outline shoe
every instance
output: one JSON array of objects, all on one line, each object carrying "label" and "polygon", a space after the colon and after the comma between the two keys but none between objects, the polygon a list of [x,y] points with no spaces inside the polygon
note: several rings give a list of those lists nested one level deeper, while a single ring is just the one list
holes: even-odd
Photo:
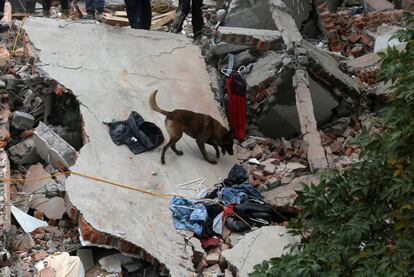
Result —
[{"label": "shoe", "polygon": [[96,18],[95,17],[94,14],[88,13],[86,15],[85,13],[82,17],[82,19],[92,20]]},{"label": "shoe", "polygon": [[95,18],[96,20],[100,22],[104,22],[105,20],[104,16],[102,12],[97,12]]},{"label": "shoe", "polygon": [[51,14],[50,10],[44,10],[43,12],[43,16],[46,17],[50,17],[51,15]]},{"label": "shoe", "polygon": [[202,38],[203,34],[201,31],[199,32],[198,32],[194,34],[193,35],[193,42],[196,43],[200,42]]},{"label": "shoe", "polygon": [[62,10],[62,16],[61,14],[60,19],[66,19],[70,18],[70,10],[66,9],[64,10]]}]

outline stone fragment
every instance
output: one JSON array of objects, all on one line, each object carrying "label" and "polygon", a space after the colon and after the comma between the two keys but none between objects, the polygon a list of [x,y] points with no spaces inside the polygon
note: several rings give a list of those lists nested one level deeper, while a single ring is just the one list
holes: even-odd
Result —
[{"label": "stone fragment", "polygon": [[37,154],[36,150],[34,137],[28,137],[28,138],[9,148],[9,158],[18,164],[32,164],[36,163],[40,161],[40,157]]},{"label": "stone fragment", "polygon": [[31,235],[29,234],[24,234],[21,238],[18,245],[17,249],[18,251],[27,252],[33,248],[35,247],[35,243]]},{"label": "stone fragment", "polygon": [[[284,1],[280,0],[269,0],[270,5],[270,9],[272,13],[272,17],[277,28],[277,29],[281,31],[283,38],[284,42],[286,45],[290,43],[295,42],[301,41],[302,37],[297,26],[297,24],[294,19],[290,10],[286,5]],[[298,7],[294,7],[298,10],[299,6],[303,6],[302,4],[300,5],[296,4]]]},{"label": "stone fragment", "polygon": [[254,266],[261,263],[262,261],[277,257],[281,257],[282,254],[289,253],[290,249],[289,245],[300,242],[300,236],[293,236],[288,233],[288,229],[282,226],[266,226],[246,234],[239,242],[238,244],[231,249],[223,251],[222,254],[227,261],[238,270],[239,276],[246,276],[253,271]]},{"label": "stone fragment", "polygon": [[206,260],[209,265],[211,265],[218,264],[220,260],[220,253],[214,252],[212,253],[211,253],[207,255],[205,260]]},{"label": "stone fragment", "polygon": [[259,59],[254,63],[252,71],[247,75],[246,80],[249,89],[255,89],[261,86],[265,87],[269,85],[273,80],[278,69],[281,66],[282,62],[281,58],[279,54],[274,52],[269,52],[263,57]]},{"label": "stone fragment", "polygon": [[266,165],[263,171],[263,174],[266,175],[272,175],[274,174],[276,169],[276,165],[275,165],[271,163],[270,163]]},{"label": "stone fragment", "polygon": [[307,175],[296,178],[292,180],[291,178],[285,183],[283,179],[282,179],[285,184],[263,193],[264,201],[271,203],[274,206],[280,207],[289,206],[293,206],[293,203],[297,196],[296,191],[301,191],[303,187],[303,184],[318,184],[319,180],[312,175]]},{"label": "stone fragment", "polygon": [[233,27],[240,27],[254,29],[259,29],[276,30],[276,27],[271,17],[271,14],[269,6],[269,1],[252,1],[238,0],[228,1],[230,3],[228,9],[228,15],[226,16],[225,25]]},{"label": "stone fragment", "polygon": [[59,136],[51,129],[46,125],[43,122],[39,122],[39,126],[35,129],[34,134],[35,139],[36,151],[41,158],[47,162],[56,166],[63,165],[66,167],[74,166],[77,156],[76,150],[69,144]]},{"label": "stone fragment", "polygon": [[260,159],[263,155],[263,149],[260,145],[256,144],[253,149],[251,153],[251,156],[257,159]]},{"label": "stone fragment", "polygon": [[218,264],[214,264],[216,265],[211,266],[204,270],[203,275],[203,277],[216,277],[221,275],[222,273],[222,272],[219,265]]}]

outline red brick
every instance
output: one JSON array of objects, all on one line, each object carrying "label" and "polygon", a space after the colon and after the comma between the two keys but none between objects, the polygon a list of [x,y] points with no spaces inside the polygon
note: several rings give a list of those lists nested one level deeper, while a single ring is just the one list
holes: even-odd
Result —
[{"label": "red brick", "polygon": [[355,43],[362,38],[361,37],[359,34],[355,33],[354,33],[348,38],[351,43]]},{"label": "red brick", "polygon": [[90,241],[91,237],[91,232],[92,234],[93,228],[84,220],[83,216],[79,218],[79,226],[83,239]]},{"label": "red brick", "polygon": [[49,256],[49,255],[46,251],[43,251],[36,253],[33,255],[32,256],[33,261],[37,261],[42,260]]}]

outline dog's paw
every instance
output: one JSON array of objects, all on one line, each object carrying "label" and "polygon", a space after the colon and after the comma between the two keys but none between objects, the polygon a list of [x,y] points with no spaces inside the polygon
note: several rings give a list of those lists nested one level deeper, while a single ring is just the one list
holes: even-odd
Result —
[{"label": "dog's paw", "polygon": [[212,164],[217,164],[217,161],[215,160],[209,160],[208,162]]},{"label": "dog's paw", "polygon": [[184,154],[183,151],[178,150],[177,149],[176,154],[181,156],[182,155]]},{"label": "dog's paw", "polygon": [[219,159],[220,157],[220,153],[218,151],[216,154],[216,158]]},{"label": "dog's paw", "polygon": [[161,160],[161,164],[164,165],[166,164],[165,160]]}]

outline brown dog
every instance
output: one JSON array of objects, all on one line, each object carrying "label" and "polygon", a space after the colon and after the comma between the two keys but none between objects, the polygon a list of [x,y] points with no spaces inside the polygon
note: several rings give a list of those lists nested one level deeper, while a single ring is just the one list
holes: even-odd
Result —
[{"label": "brown dog", "polygon": [[165,165],[165,152],[170,147],[178,155],[183,155],[183,152],[176,149],[176,144],[181,138],[184,133],[195,139],[200,150],[205,160],[213,164],[217,164],[216,160],[209,158],[206,152],[205,144],[208,144],[214,147],[216,152],[216,156],[218,159],[220,155],[218,146],[220,146],[223,154],[228,153],[233,156],[233,138],[231,132],[227,129],[215,119],[208,115],[197,113],[191,111],[178,109],[170,112],[164,110],[159,107],[156,102],[156,95],[158,91],[152,92],[149,98],[150,108],[166,116],[165,125],[170,137],[168,144],[163,147],[161,158],[161,163]]}]

